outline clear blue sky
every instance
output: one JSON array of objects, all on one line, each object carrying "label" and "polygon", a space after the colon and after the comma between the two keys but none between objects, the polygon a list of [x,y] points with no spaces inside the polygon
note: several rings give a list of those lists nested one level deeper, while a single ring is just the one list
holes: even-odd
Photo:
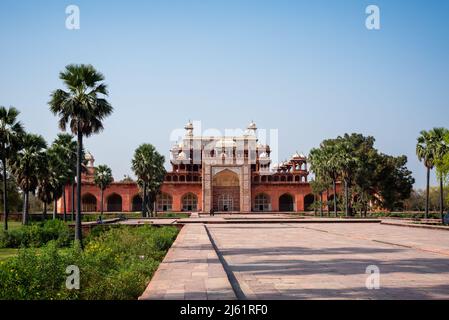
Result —
[{"label": "clear blue sky", "polygon": [[[361,1],[354,0],[302,1],[231,0],[221,1],[161,1],[39,1],[1,0],[0,5],[0,105],[15,106],[22,111],[21,118],[28,131],[41,134],[51,142],[58,132],[56,119],[48,110],[47,102],[51,91],[62,86],[57,74],[69,63],[91,63],[105,75],[110,91],[110,101],[115,109],[114,114],[106,120],[104,132],[87,140],[86,145],[96,158],[96,164],[105,163],[112,167],[116,180],[131,172],[130,163],[134,149],[142,142],[152,143],[167,156],[170,145],[169,136],[172,129],[182,127],[188,119],[201,120],[205,128],[241,128],[253,119],[261,128],[279,128],[279,158],[286,158],[297,150],[306,153],[324,139],[345,133],[356,132],[375,136],[377,147],[383,152],[396,155],[406,154],[418,188],[425,185],[425,171],[414,155],[416,138],[420,130],[440,126],[449,127],[449,1]],[[365,7],[370,4],[379,5],[381,12],[381,31],[370,31],[365,28]],[[65,7],[71,4],[79,5],[81,13],[81,29],[74,31],[65,29]]]}]

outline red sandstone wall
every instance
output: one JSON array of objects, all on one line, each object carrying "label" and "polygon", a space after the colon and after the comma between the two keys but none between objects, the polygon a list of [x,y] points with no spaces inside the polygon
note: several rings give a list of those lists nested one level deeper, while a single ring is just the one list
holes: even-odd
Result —
[{"label": "red sandstone wall", "polygon": [[[284,194],[290,194],[294,199],[296,211],[304,211],[304,197],[312,192],[309,184],[280,184],[269,183],[265,184],[252,184],[252,204],[254,204],[256,195],[260,193],[264,193],[270,196],[272,211],[279,211],[279,197]],[[181,211],[182,207],[182,197],[188,193],[192,193],[196,195],[198,199],[198,211],[202,211],[202,187],[200,183],[164,183],[160,191],[170,194],[173,199],[173,211]],[[122,212],[128,212],[132,211],[132,200],[135,195],[139,194],[139,190],[136,183],[114,183],[104,191],[104,211],[107,211],[107,199],[111,194],[116,193],[122,197]],[[93,184],[85,183],[82,187],[82,195],[89,193],[96,197],[97,201],[97,209],[99,212],[101,203],[100,196],[100,189]],[[66,193],[66,208],[69,213],[71,210],[71,190],[71,186],[67,186],[65,191]],[[62,199],[58,200],[58,212],[63,212]],[[327,201],[326,193],[323,193],[323,201]],[[340,192],[342,186],[338,185],[337,192]],[[329,195],[332,195],[332,190],[329,190]]]},{"label": "red sandstone wall", "polygon": [[279,211],[279,198],[284,194],[289,194],[294,197],[295,211],[304,211],[304,197],[312,192],[309,184],[275,184],[271,183],[267,184],[258,184],[252,186],[252,202],[254,205],[256,195],[260,193],[266,193],[270,198],[272,211]]},{"label": "red sandstone wall", "polygon": [[[107,198],[114,193],[119,194],[122,198],[122,211],[127,212],[132,211],[132,200],[135,195],[139,194],[139,190],[137,184],[131,183],[114,183],[104,191],[104,199],[103,201],[104,211],[107,211]],[[101,193],[99,188],[93,184],[82,184],[82,195],[89,193],[96,197],[97,201],[97,210],[100,211],[101,201]],[[71,186],[66,186],[65,193],[66,191],[66,205],[67,211],[71,212],[72,196],[72,190]],[[63,207],[62,198],[58,202],[58,212],[63,212]],[[76,200],[76,192],[75,194],[75,202]]]},{"label": "red sandstone wall", "polygon": [[177,183],[179,184],[171,183],[164,183],[161,189],[161,192],[167,193],[171,195],[173,199],[173,211],[181,211],[182,207],[182,197],[188,193],[192,193],[196,195],[198,200],[198,211],[202,211],[202,185],[199,183]]}]

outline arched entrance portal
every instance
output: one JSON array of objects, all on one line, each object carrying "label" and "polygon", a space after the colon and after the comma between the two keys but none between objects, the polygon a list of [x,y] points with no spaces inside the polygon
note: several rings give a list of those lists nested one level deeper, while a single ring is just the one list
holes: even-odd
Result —
[{"label": "arched entrance portal", "polygon": [[225,193],[227,194],[222,194],[218,196],[218,210],[227,212],[228,211],[233,211],[234,205],[234,199],[232,196],[232,195]]},{"label": "arched entrance portal", "polygon": [[95,196],[90,193],[87,193],[82,196],[82,212],[96,212],[97,210],[97,205],[96,207],[97,201],[97,200]]},{"label": "arched entrance portal", "polygon": [[279,197],[279,211],[285,212],[289,212],[294,211],[294,201],[293,197],[289,194],[285,194]]},{"label": "arched entrance portal", "polygon": [[132,200],[132,211],[134,212],[141,211],[142,209],[142,197],[138,194],[134,196]]},{"label": "arched entrance portal", "polygon": [[192,193],[188,193],[182,197],[182,210],[185,211],[195,211],[197,210],[197,206],[198,200],[196,195]]},{"label": "arched entrance portal", "polygon": [[256,194],[254,206],[253,210],[256,211],[270,211],[271,209],[270,197],[267,194],[261,193],[257,195]]},{"label": "arched entrance portal", "polygon": [[216,174],[213,178],[212,184],[213,202],[213,207],[215,211],[240,211],[240,183],[239,179],[238,174],[229,169],[225,169]]},{"label": "arched entrance portal", "polygon": [[313,209],[312,206],[315,201],[315,198],[313,194],[309,194],[304,197],[304,211],[311,211]]},{"label": "arched entrance portal", "polygon": [[112,212],[121,212],[122,210],[122,200],[121,196],[115,193],[112,193],[107,199],[107,211]]}]

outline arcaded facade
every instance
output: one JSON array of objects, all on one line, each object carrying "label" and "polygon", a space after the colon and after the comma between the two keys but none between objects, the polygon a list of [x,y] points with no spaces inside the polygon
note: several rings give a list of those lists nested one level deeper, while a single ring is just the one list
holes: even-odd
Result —
[{"label": "arcaded facade", "polygon": [[[272,164],[270,156],[271,151],[269,146],[260,144],[257,138],[257,126],[252,122],[241,136],[194,136],[192,122],[185,125],[185,137],[171,149],[171,169],[167,173],[156,203],[156,211],[175,212],[209,212],[212,208],[217,212],[237,212],[241,213],[260,212],[277,212],[308,211],[314,200],[308,180],[307,160],[303,154],[294,153],[290,159],[279,164]],[[137,184],[131,181],[129,182],[114,182],[104,193],[104,210],[112,212],[132,212],[141,210],[142,199]],[[100,190],[93,184],[94,158],[88,153],[86,157],[88,161],[87,170],[82,179],[82,206],[84,212],[100,211]],[[66,209],[70,211],[72,202],[71,186],[66,187]],[[60,212],[64,209],[61,199],[58,206]]]}]

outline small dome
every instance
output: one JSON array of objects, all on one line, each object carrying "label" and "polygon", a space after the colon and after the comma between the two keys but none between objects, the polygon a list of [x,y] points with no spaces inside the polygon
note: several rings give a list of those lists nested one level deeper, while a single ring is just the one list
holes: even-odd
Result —
[{"label": "small dome", "polygon": [[296,159],[296,158],[300,158],[301,156],[302,155],[298,154],[298,152],[295,152],[295,154],[293,154],[291,158]]},{"label": "small dome", "polygon": [[85,159],[87,160],[91,160],[94,159],[92,154],[88,151],[87,151],[85,155]]},{"label": "small dome", "polygon": [[177,157],[177,160],[186,160],[187,156],[186,156],[185,152],[180,152]]},{"label": "small dome", "polygon": [[194,128],[192,123],[189,119],[189,122],[185,125],[185,129],[188,130],[193,130]]},{"label": "small dome", "polygon": [[266,152],[262,152],[259,156],[261,158],[267,158],[268,156]]},{"label": "small dome", "polygon": [[257,128],[257,126],[255,122],[253,121],[251,121],[251,122],[248,126],[247,128],[251,130],[256,130]]}]

